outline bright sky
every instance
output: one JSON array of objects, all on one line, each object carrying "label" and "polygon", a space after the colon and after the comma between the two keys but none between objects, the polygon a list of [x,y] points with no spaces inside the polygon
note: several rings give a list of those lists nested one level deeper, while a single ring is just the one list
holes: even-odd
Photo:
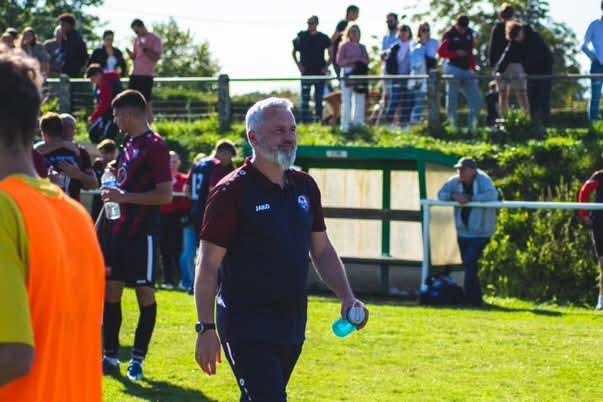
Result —
[{"label": "bright sky", "polygon": [[[297,32],[306,28],[306,20],[312,14],[318,15],[320,19],[319,30],[330,36],[339,20],[344,17],[346,5],[355,4],[360,8],[359,24],[362,30],[362,41],[369,46],[377,42],[372,36],[382,37],[385,30],[385,15],[390,11],[411,16],[426,9],[429,0],[309,0],[298,1],[284,0],[230,0],[212,1],[186,0],[105,0],[105,6],[93,11],[108,24],[104,27],[116,31],[116,43],[121,48],[131,44],[132,35],[129,26],[132,19],[139,17],[149,26],[157,22],[165,21],[171,16],[175,18],[180,27],[190,29],[198,40],[208,40],[212,53],[219,62],[223,71],[233,78],[266,77],[291,77],[299,75],[291,57],[291,42]],[[581,40],[590,21],[601,16],[600,0],[549,0],[553,20],[567,22]],[[581,57],[582,66],[586,69],[586,57]],[[244,88],[236,88],[233,92],[238,92]],[[416,24],[411,24],[414,32]]]}]

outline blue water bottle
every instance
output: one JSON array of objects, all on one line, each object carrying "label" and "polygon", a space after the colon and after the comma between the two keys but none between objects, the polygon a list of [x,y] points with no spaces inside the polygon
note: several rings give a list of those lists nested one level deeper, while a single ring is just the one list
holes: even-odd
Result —
[{"label": "blue water bottle", "polygon": [[334,322],[332,328],[335,335],[340,338],[344,338],[348,336],[352,333],[357,330],[357,326],[363,323],[365,319],[366,315],[363,307],[359,306],[354,306],[349,309],[346,318],[341,318]]}]

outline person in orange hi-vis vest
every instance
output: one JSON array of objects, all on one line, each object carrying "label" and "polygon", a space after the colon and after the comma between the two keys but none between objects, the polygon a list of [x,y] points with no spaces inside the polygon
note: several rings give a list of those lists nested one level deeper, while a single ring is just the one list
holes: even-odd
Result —
[{"label": "person in orange hi-vis vest", "polygon": [[0,401],[21,402],[69,402],[74,401],[100,402],[102,398],[102,366],[101,331],[105,282],[104,264],[91,219],[82,206],[72,200],[53,184],[37,176],[32,159],[32,143],[37,126],[41,97],[40,92],[41,76],[36,61],[17,54],[4,54],[0,48],[0,134]]}]

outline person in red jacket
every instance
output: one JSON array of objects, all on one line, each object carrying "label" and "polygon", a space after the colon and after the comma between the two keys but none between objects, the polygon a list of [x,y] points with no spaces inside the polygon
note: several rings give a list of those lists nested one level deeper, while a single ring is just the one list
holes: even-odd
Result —
[{"label": "person in red jacket", "polygon": [[469,26],[469,18],[463,14],[457,20],[456,24],[444,34],[438,53],[441,58],[448,60],[445,66],[445,74],[453,77],[447,81],[447,103],[448,119],[451,126],[456,127],[457,123],[457,109],[459,92],[465,97],[470,108],[468,123],[470,130],[475,130],[482,103],[478,80],[475,75],[477,68],[477,58],[475,54],[475,33]]},{"label": "person in red jacket", "polygon": [[[579,212],[579,216],[585,224],[592,227],[592,238],[599,265],[601,272],[599,282],[599,292],[598,301],[595,309],[603,312],[603,211],[593,211],[589,212],[584,210]],[[595,202],[599,203],[603,202],[603,170],[599,170],[594,173],[582,186],[579,193],[579,202],[590,202],[591,195],[594,191],[596,195]]]},{"label": "person in red jacket", "polygon": [[97,100],[97,108],[89,118],[89,122],[91,125],[89,132],[93,142],[97,143],[106,138],[114,138],[117,133],[117,128],[113,121],[113,111],[111,107],[111,102],[123,89],[119,75],[116,71],[110,72],[104,72],[100,64],[93,64],[89,66],[86,72],[86,76],[95,86],[95,93]]},{"label": "person in red jacket", "polygon": [[[178,284],[179,260],[182,249],[183,225],[183,220],[187,217],[191,207],[189,199],[182,195],[175,195],[171,203],[160,206],[160,231],[159,242],[163,271],[163,281],[162,288],[167,289],[172,289]],[[170,164],[172,179],[172,189],[174,193],[183,193],[184,187],[188,179],[187,175],[179,172],[181,162],[178,154],[174,151],[170,151]],[[181,285],[180,290],[189,290]]]}]

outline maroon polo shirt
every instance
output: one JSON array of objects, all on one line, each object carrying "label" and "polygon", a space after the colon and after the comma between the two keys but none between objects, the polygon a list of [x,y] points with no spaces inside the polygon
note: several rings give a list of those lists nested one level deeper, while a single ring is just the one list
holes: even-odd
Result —
[{"label": "maroon polo shirt", "polygon": [[308,174],[292,170],[286,171],[284,189],[270,181],[248,159],[243,166],[225,177],[209,194],[200,238],[227,249],[221,268],[221,285],[218,297],[217,322],[222,341],[257,341],[282,344],[301,344],[304,339],[307,311],[306,284],[307,280],[312,233],[326,231],[320,198],[320,192],[314,180]]}]

